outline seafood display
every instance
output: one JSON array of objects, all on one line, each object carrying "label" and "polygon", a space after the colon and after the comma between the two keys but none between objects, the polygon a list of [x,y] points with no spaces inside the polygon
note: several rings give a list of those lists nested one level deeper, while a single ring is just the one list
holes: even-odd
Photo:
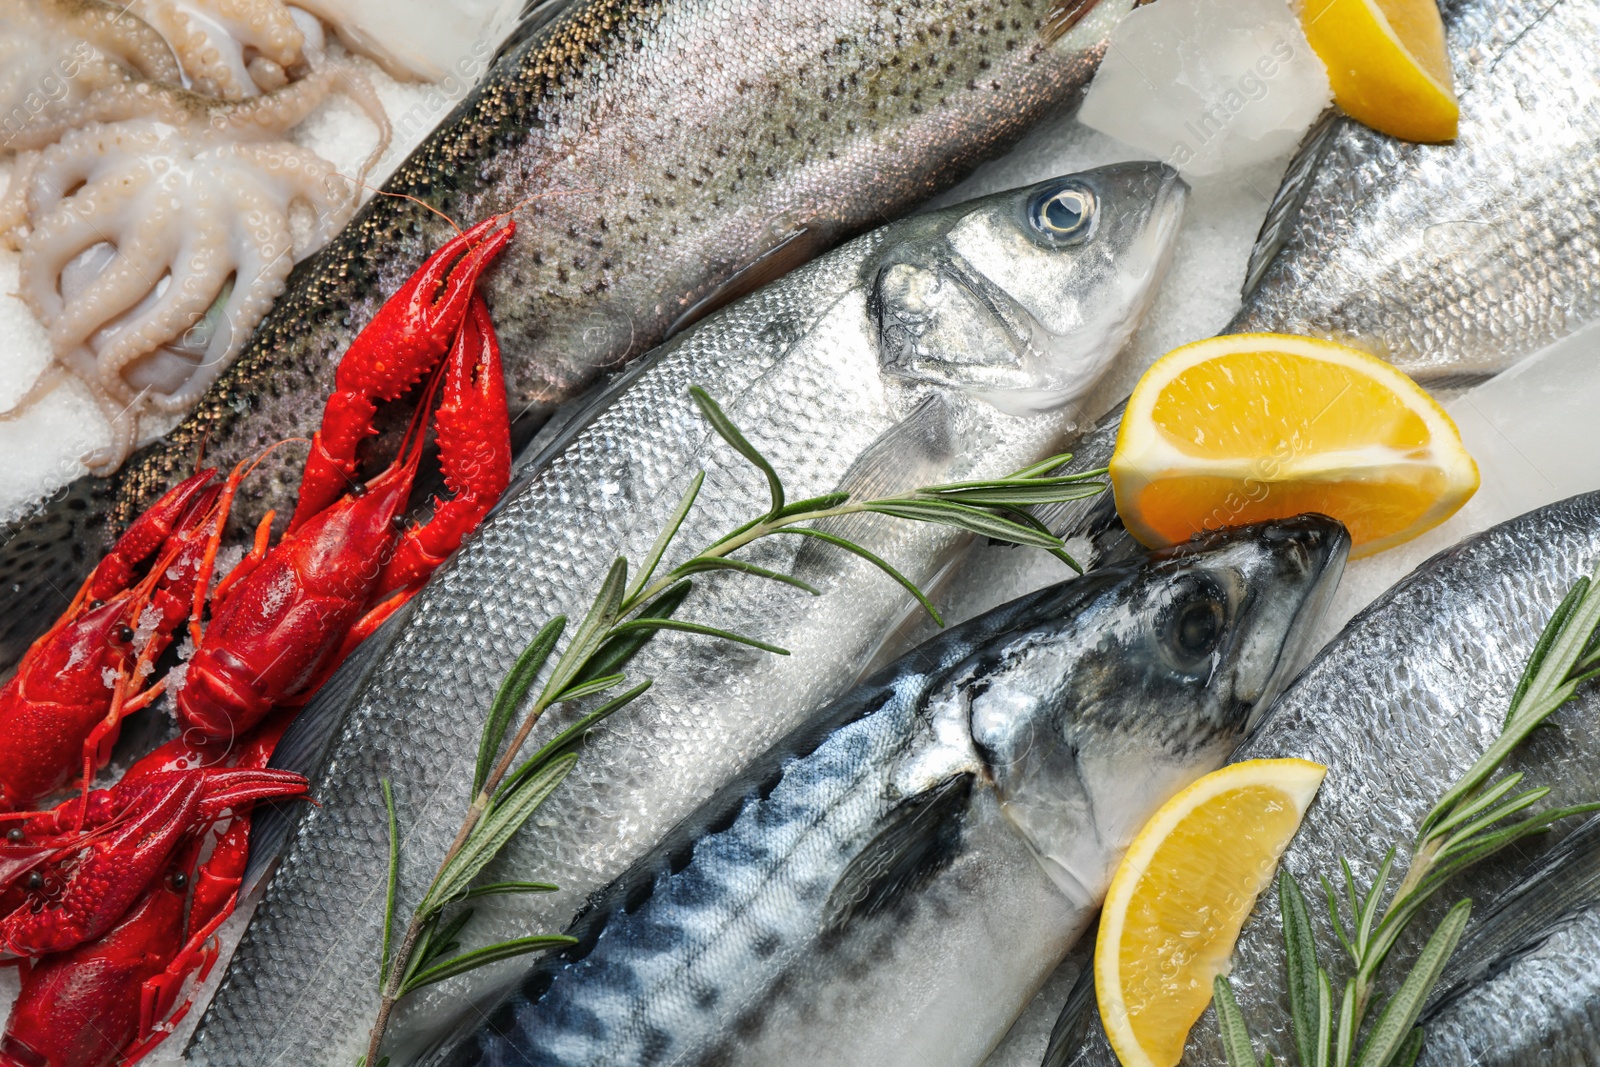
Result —
[{"label": "seafood display", "polygon": [[[404,625],[373,638],[285,740],[317,782],[318,806],[300,825],[190,1049],[193,1062],[223,1064],[361,1051],[374,1006],[380,916],[361,904],[385,882],[383,777],[392,775],[405,834],[398,898],[414,904],[453,836],[454,799],[477,754],[484,715],[497,684],[545,618],[579,614],[615,554],[642,556],[697,470],[706,471],[705,504],[686,519],[682,537],[709,543],[765,500],[766,481],[706,427],[687,392],[703,386],[790,482],[795,499],[860,485],[879,492],[997,475],[1041,459],[1072,426],[1070,400],[1091,386],[1135,327],[1169,256],[1185,197],[1183,182],[1161,165],[1125,163],[894,223],[858,239],[671,340],[546,442],[481,532],[413,603]],[[490,938],[563,927],[582,904],[806,712],[847,689],[908,603],[904,589],[863,561],[797,540],[752,548],[751,563],[799,576],[825,595],[709,574],[696,593],[695,620],[784,647],[788,656],[669,635],[658,639],[636,661],[654,687],[586,745],[586,755],[541,812],[538,840],[516,840],[493,869],[512,879],[536,866],[560,892],[484,898],[472,926]],[[857,540],[917,583],[931,582],[969,540],[953,529],[874,518],[850,527]],[[492,969],[419,994],[394,1025],[397,1056],[459,1013],[463,999],[490,996],[498,982]],[[319,736],[332,744],[325,761],[313,747]]]},{"label": "seafood display", "polygon": [[[386,297],[454,232],[440,212],[469,225],[514,210],[526,232],[483,282],[507,356],[508,399],[523,441],[560,404],[704,312],[773,278],[846,237],[902,213],[1015,142],[1035,121],[1074,100],[1088,81],[1122,5],[1074,0],[990,0],[960,8],[929,0],[888,8],[876,0],[790,0],[750,9],[734,0],[626,3],[577,0],[536,6],[484,79],[323,251],[300,267],[239,356],[181,425],[105,480],[84,477],[0,534],[0,660],[15,658],[62,604],[55,590],[73,588],[115,534],[189,470],[203,441],[211,462],[226,467],[278,440],[311,433],[330,387],[334,361]],[[252,529],[268,510],[290,514],[297,485],[293,460],[275,455],[234,505],[238,526]]]},{"label": "seafood display", "polygon": [[[1341,571],[1349,540],[1339,523],[1312,516],[1278,525],[1242,527],[1035,593],[943,634],[816,715],[755,761],[605,891],[573,926],[578,944],[539,963],[472,1033],[429,1064],[603,1064],[644,1062],[652,1053],[682,1064],[718,1062],[908,1064],[980,1061],[1090,920],[1123,844],[1165,797],[1221,762],[1299,665],[1307,635]],[[663,949],[681,955],[680,966],[655,966]]]},{"label": "seafood display", "polygon": [[[21,297],[49,333],[55,361],[8,412],[19,415],[71,374],[90,389],[114,430],[111,448],[88,462],[101,475],[119,467],[139,438],[141,414],[186,412],[223,370],[280,293],[293,263],[321,246],[348,221],[357,201],[357,185],[320,157],[288,141],[286,133],[335,91],[358,101],[378,129],[378,141],[356,181],[388,147],[388,119],[366,76],[328,61],[318,18],[274,0],[228,5],[183,5],[164,0],[144,0],[128,6],[55,0],[8,0],[0,10],[6,75],[0,86],[0,112],[7,116],[2,147],[19,153],[0,211],[0,230],[21,252]],[[297,239],[293,219],[297,214],[309,222]]]},{"label": "seafood display", "polygon": [[1596,1059],[1600,936],[1600,489],[1582,437],[1600,332],[1593,274],[1600,0],[538,0],[132,0],[0,0],[0,267],[19,300],[0,311],[7,452],[0,565],[0,1067],[381,1067],[743,1065],[1374,1067]]}]

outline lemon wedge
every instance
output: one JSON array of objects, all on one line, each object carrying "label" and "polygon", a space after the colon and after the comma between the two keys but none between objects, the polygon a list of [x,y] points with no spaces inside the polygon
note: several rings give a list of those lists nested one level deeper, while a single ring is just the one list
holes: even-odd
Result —
[{"label": "lemon wedge", "polygon": [[1175,349],[1150,367],[1130,397],[1109,468],[1118,511],[1130,532],[1148,547],[1177,543],[1200,531],[1316,511],[1341,520],[1351,532],[1354,558],[1369,555],[1417,536],[1448,518],[1476,491],[1480,475],[1448,414],[1404,374],[1373,356],[1332,342],[1278,334],[1240,334],[1212,338]]},{"label": "lemon wedge", "polygon": [[1241,928],[1260,891],[1271,881],[1279,857],[1298,827],[1326,772],[1324,766],[1297,758],[1243,761],[1207,775],[1170,800],[1151,818],[1132,843],[1114,877],[1102,913],[1093,964],[1099,1008],[1109,1039],[1124,1067],[1171,1067],[1180,1061],[1188,1032],[1210,1001],[1215,975],[1224,973]]},{"label": "lemon wedge", "polygon": [[1457,135],[1459,115],[1441,16],[1434,0],[1304,0],[1299,16],[1311,48],[1325,64],[1336,103],[1347,114],[1378,131],[1407,140],[1426,142],[1450,141]]}]

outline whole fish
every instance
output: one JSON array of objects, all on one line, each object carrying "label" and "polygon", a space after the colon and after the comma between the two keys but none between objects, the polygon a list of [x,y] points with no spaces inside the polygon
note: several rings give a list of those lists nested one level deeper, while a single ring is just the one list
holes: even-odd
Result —
[{"label": "whole fish", "polygon": [[[1170,256],[1186,192],[1174,171],[1154,162],[1111,166],[889,224],[812,263],[668,342],[553,436],[479,533],[413,602],[405,622],[370,640],[305,713],[279,754],[308,768],[320,807],[306,813],[190,1050],[201,1064],[351,1063],[373,1019],[388,849],[381,778],[394,781],[402,829],[400,906],[416,903],[462,819],[484,716],[497,686],[534,632],[555,614],[581,618],[615,555],[641,560],[699,469],[707,480],[676,544],[687,553],[767,510],[767,480],[722,441],[695,409],[687,390],[704,386],[782,474],[794,500],[841,488],[880,495],[1013,471],[1047,456],[1074,424],[1069,402],[1090,387],[1130,335]],[[646,648],[629,673],[655,679],[655,688],[592,736],[577,767],[492,869],[558,883],[559,894],[486,897],[467,936],[486,941],[564,927],[590,892],[601,888],[805,713],[846,690],[907,602],[904,590],[865,562],[805,537],[758,542],[745,559],[802,577],[824,595],[739,575],[709,575],[679,614],[788,648],[792,655],[667,634]],[[931,582],[966,542],[951,529],[875,516],[840,528],[918,582]],[[425,1031],[493,990],[496,972],[478,972],[419,995],[392,1032],[397,1064]],[[339,732],[324,765],[311,742],[333,729]],[[555,715],[539,734],[571,720]]]},{"label": "whole fish", "polygon": [[1600,315],[1600,289],[1592,281],[1600,225],[1600,59],[1588,45],[1600,32],[1600,4],[1593,0],[1442,0],[1461,117],[1458,137],[1448,144],[1402,143],[1345,118],[1331,119],[1301,148],[1269,213],[1245,283],[1246,303],[1227,332],[1265,330],[1326,336],[1370,350],[1419,379],[1466,379],[1493,374]]},{"label": "whole fish", "polygon": [[[339,236],[291,274],[286,290],[239,357],[179,428],[141,451],[111,479],[81,478],[0,533],[0,666],[13,661],[65,606],[65,599],[124,525],[192,469],[200,452],[219,468],[316,427],[339,355],[387,297],[454,232],[444,215],[464,224],[515,211],[522,234],[483,283],[504,349],[510,404],[523,442],[558,405],[704,311],[769,280],[849,236],[904,212],[1010,145],[1039,118],[1074,101],[1096,67],[1108,29],[1131,4],[1106,0],[548,0],[537,5],[482,81],[418,148]],[[233,511],[239,530],[251,530],[268,509],[292,513],[301,454],[280,449],[242,491]]]},{"label": "whole fish", "polygon": [[435,1067],[618,1067],[646,1064],[862,1065],[869,1067],[978,1064],[1089,922],[1130,839],[1166,798],[1220,764],[1302,662],[1307,640],[1341,573],[1350,540],[1340,524],[1319,515],[1223,531],[1030,594],[937,637],[817,714],[756,760],[603,893],[569,930],[580,943],[534,965],[511,995],[431,1063]]},{"label": "whole fish", "polygon": [[1421,1062],[1428,1065],[1470,1063],[1487,1067],[1511,1067],[1532,1062],[1579,1065],[1600,1063],[1600,976],[1594,962],[1600,955],[1600,818],[1592,818],[1553,849],[1538,868],[1475,919],[1450,962],[1429,1007],[1418,1020],[1428,1035]]},{"label": "whole fish", "polygon": [[[1339,857],[1348,858],[1359,886],[1370,883],[1390,846],[1400,849],[1390,890],[1403,874],[1409,845],[1429,808],[1495,739],[1524,666],[1552,612],[1571,586],[1600,560],[1600,492],[1551,504],[1476,535],[1428,560],[1353,619],[1270,709],[1259,733],[1236,754],[1239,759],[1296,756],[1327,764],[1327,778],[1281,862],[1311,899],[1320,898],[1319,874],[1339,882]],[[1528,785],[1552,789],[1542,805],[1568,805],[1600,800],[1600,692],[1590,685],[1508,758],[1504,772],[1523,771]],[[1233,956],[1231,980],[1250,1030],[1280,1059],[1292,1055],[1276,892],[1267,892],[1246,924]],[[1463,896],[1487,904],[1520,878],[1546,850],[1577,827],[1570,819],[1546,834],[1494,856],[1456,878],[1425,905],[1385,964],[1391,991],[1445,911]],[[1191,1032],[1183,1063],[1222,1066],[1225,1058],[1209,1008]],[[1341,988],[1349,965],[1321,906],[1311,909],[1322,964]],[[1116,1064],[1096,1016],[1074,1064]]]}]

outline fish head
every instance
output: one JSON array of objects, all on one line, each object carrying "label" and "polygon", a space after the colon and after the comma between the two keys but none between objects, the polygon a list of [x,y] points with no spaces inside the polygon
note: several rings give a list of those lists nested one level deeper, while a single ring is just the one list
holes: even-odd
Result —
[{"label": "fish head", "polygon": [[1107,166],[974,200],[926,217],[906,240],[891,245],[874,263],[871,303],[884,369],[891,376],[974,392],[1009,414],[1028,415],[1059,408],[1088,392],[1124,345],[1149,306],[1170,260],[1188,191],[1175,170],[1161,163],[1137,162]]},{"label": "fish head", "polygon": [[1036,625],[1022,627],[975,654],[964,687],[971,740],[1008,818],[1060,888],[1086,904],[1096,901],[1115,861],[1154,810],[1191,781],[1221,765],[1303,663],[1310,636],[1339,579],[1349,548],[1349,535],[1336,520],[1309,515],[1206,533],[1187,543],[1150,553],[1057,587],[1058,609],[1044,601]]}]

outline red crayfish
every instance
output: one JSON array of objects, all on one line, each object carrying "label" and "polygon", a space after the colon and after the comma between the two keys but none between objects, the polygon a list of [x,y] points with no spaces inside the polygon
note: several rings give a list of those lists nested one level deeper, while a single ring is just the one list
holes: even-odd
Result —
[{"label": "red crayfish", "polygon": [[211,936],[232,911],[246,863],[250,806],[261,800],[304,797],[309,783],[299,774],[263,769],[286,720],[208,765],[219,754],[175,740],[141,760],[111,789],[97,790],[14,823],[0,846],[0,945],[24,957],[22,989],[0,1043],[0,1067],[76,1067],[133,1061],[159,1041],[184,1013],[177,996],[189,974],[208,970],[216,955]]},{"label": "red crayfish", "polygon": [[[0,694],[0,829],[0,945],[24,970],[23,988],[0,1044],[0,1067],[98,1067],[135,1061],[163,1038],[187,1008],[176,1006],[183,982],[215,961],[214,931],[233,909],[247,853],[249,806],[263,799],[305,796],[304,777],[264,768],[279,734],[354,646],[404,603],[479,524],[510,482],[509,420],[498,343],[476,281],[513,236],[515,224],[502,215],[475,226],[444,245],[385,303],[343,356],[305,467],[297,507],[280,542],[271,544],[271,513],[259,525],[251,551],[211,588],[230,503],[254,461],[244,461],[219,485],[216,470],[202,470],[169,491],[133,523],[86,581],[59,622],[32,646]],[[94,771],[108,760],[124,717],[170,690],[184,736],[142,759],[112,789],[89,790]],[[431,377],[396,459],[374,478],[358,480],[358,445],[371,434],[378,403],[397,399]],[[432,422],[449,499],[437,500],[426,524],[407,526],[406,513],[434,400]],[[153,683],[153,670],[187,620],[192,649],[187,662]],[[80,775],[84,792],[49,812],[28,811]]]}]

